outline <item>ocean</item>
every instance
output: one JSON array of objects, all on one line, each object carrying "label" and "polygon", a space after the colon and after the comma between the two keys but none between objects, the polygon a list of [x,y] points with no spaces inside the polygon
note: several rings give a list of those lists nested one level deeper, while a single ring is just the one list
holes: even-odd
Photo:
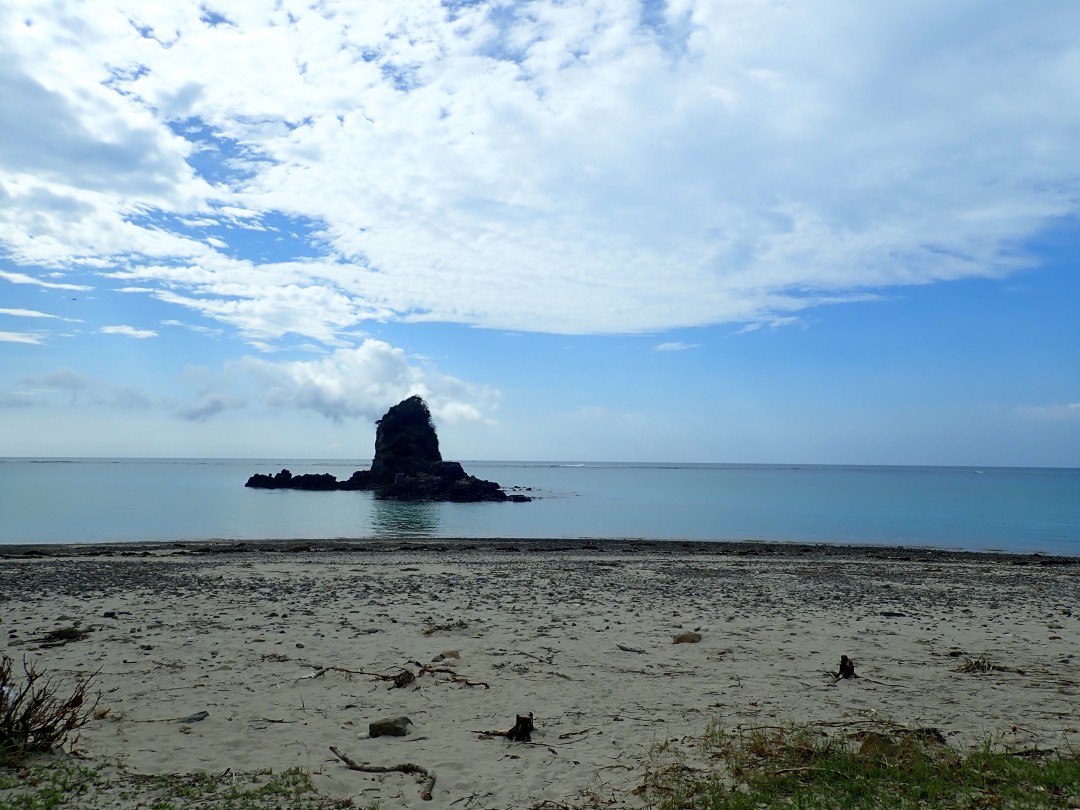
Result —
[{"label": "ocean", "polygon": [[377,501],[369,493],[250,490],[243,483],[255,472],[331,473],[343,479],[370,461],[202,459],[52,459],[0,458],[0,544],[34,544],[205,540],[411,538],[636,538],[662,540],[749,540],[877,544],[1080,556],[1080,469],[896,467],[853,466],[508,462],[462,462],[469,473],[510,486],[532,487],[533,503],[430,504]]}]

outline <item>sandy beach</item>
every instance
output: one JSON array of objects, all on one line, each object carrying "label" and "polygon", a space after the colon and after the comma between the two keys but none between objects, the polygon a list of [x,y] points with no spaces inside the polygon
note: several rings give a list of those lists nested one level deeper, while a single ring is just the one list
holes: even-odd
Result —
[{"label": "sandy beach", "polygon": [[[143,774],[308,769],[321,795],[379,808],[581,806],[594,801],[641,807],[645,765],[659,744],[683,747],[692,761],[694,741],[712,724],[731,731],[752,726],[877,720],[940,730],[950,745],[963,748],[987,742],[1016,749],[1080,747],[1080,559],[957,553],[891,548],[742,544],[463,540],[430,541],[0,548],[0,627],[6,656],[37,662],[65,679],[96,671],[102,716],[84,727],[76,747],[87,761],[116,773]],[[424,801],[415,775],[349,771],[329,746],[362,763],[415,763],[437,775],[430,801]],[[537,728],[529,745],[480,733],[508,728],[530,712]],[[406,736],[369,737],[370,722],[404,716],[412,720]],[[86,634],[60,646],[41,641],[53,630],[75,626]],[[859,679],[835,680],[840,655],[851,656]],[[405,671],[419,676],[399,688],[389,679]],[[990,671],[960,672],[971,660],[988,663]],[[675,644],[688,631],[701,639]]]}]

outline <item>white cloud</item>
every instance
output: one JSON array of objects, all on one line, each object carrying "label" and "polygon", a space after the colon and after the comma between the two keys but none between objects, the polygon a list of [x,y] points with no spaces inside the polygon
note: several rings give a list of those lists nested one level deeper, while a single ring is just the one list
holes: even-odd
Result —
[{"label": "white cloud", "polygon": [[127,325],[110,325],[101,327],[98,331],[103,334],[121,335],[137,339],[145,339],[157,337],[158,333],[152,330],[140,329]]},{"label": "white cloud", "polygon": [[410,362],[404,351],[379,340],[367,339],[360,346],[338,349],[319,359],[296,361],[273,361],[249,356],[230,362],[218,376],[193,370],[190,378],[200,390],[194,401],[175,408],[177,415],[188,420],[203,421],[227,409],[243,408],[259,402],[276,408],[314,411],[336,422],[357,418],[375,421],[392,405],[414,394],[424,397],[436,421],[449,424],[484,420],[484,412],[498,400],[497,392],[442,374],[429,364],[418,365]]},{"label": "white cloud", "polygon": [[798,317],[788,316],[790,317],[771,318],[766,321],[757,321],[749,323],[739,329],[732,334],[736,335],[747,334],[758,331],[766,326],[773,330],[799,322]]},{"label": "white cloud", "polygon": [[22,273],[0,270],[0,278],[9,282],[19,284],[29,284],[52,289],[59,289],[81,291],[92,290],[90,286],[72,284],[68,283],[50,282],[44,281],[35,277]]},{"label": "white cloud", "polygon": [[38,335],[27,333],[4,331],[0,331],[0,342],[6,342],[28,344],[32,344],[36,345],[42,343],[42,338]]},{"label": "white cloud", "polygon": [[[496,328],[565,332],[646,332],[724,322],[780,324],[821,303],[861,300],[875,288],[1008,274],[1029,261],[1018,247],[1048,225],[1079,214],[1080,154],[1073,146],[1080,119],[1080,42],[1066,33],[1080,29],[1080,6],[998,4],[990,14],[981,0],[879,6],[825,1],[796,4],[706,0],[671,1],[642,19],[642,3],[480,2],[451,10],[434,0],[276,5],[239,0],[228,3],[229,25],[209,26],[199,0],[152,5],[132,0],[93,0],[75,5],[41,0],[0,26],[0,78],[15,95],[0,129],[0,246],[17,263],[118,271],[164,300],[232,325],[257,344],[294,333],[332,346],[363,320],[445,320]],[[313,224],[305,262],[230,259],[219,252],[229,239],[185,230],[235,224],[264,229],[271,214]]]},{"label": "white cloud", "polygon": [[175,319],[169,319],[161,322],[162,326],[170,326],[181,327],[197,333],[206,335],[212,337],[219,337],[223,333],[222,329],[193,324],[189,324]]},{"label": "white cloud", "polygon": [[664,342],[655,346],[653,350],[660,352],[668,352],[683,351],[698,348],[701,344],[693,344],[681,342]]},{"label": "white cloud", "polygon": [[1051,421],[1055,422],[1066,421],[1080,421],[1080,401],[1071,403],[1057,403],[1046,405],[1021,406],[1017,411],[1024,417],[1041,421]]},{"label": "white cloud", "polygon": [[0,396],[0,407],[82,406],[87,404],[126,409],[144,409],[151,405],[150,399],[140,390],[130,386],[116,386],[65,366],[39,376],[23,379],[20,384],[24,387],[19,390]]},{"label": "white cloud", "polygon": [[0,308],[0,315],[5,315],[18,317],[41,318],[56,318],[60,317],[34,310]]}]

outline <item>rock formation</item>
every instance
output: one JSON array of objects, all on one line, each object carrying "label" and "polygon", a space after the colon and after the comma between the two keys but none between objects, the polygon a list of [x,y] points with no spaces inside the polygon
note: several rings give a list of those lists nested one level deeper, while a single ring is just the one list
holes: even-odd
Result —
[{"label": "rock formation", "polygon": [[272,489],[280,488],[321,491],[334,490],[372,490],[377,498],[405,500],[470,502],[485,501],[529,501],[529,497],[518,494],[508,495],[495,483],[467,475],[459,463],[444,461],[439,450],[438,438],[426,403],[418,396],[413,396],[390,408],[377,424],[374,458],[370,470],[358,470],[347,481],[339,481],[331,474],[308,474],[293,476],[286,468],[274,475],[254,474],[246,483],[246,487]]}]

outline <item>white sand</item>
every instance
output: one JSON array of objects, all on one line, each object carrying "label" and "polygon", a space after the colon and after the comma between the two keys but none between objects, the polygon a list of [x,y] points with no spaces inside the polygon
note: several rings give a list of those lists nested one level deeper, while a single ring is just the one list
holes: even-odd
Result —
[{"label": "white sand", "polygon": [[[763,553],[678,546],[619,544],[540,552],[536,544],[473,543],[472,548],[367,546],[353,552],[175,555],[169,547],[143,557],[82,555],[74,559],[0,559],[2,633],[8,656],[30,658],[64,676],[96,670],[108,717],[89,722],[78,745],[92,760],[139,773],[308,768],[320,792],[382,807],[528,807],[543,801],[572,804],[594,795],[634,807],[651,746],[670,739],[687,746],[712,721],[725,728],[873,718],[940,729],[959,748],[992,740],[1014,748],[1079,746],[1080,565],[1013,564],[978,556],[761,548]],[[403,690],[371,677],[333,672],[305,679],[322,666],[394,675],[453,649],[461,658],[437,664],[487,688],[456,683],[447,674],[425,674]],[[422,802],[414,776],[350,772],[328,751],[332,744],[359,761],[387,765],[411,761],[437,773],[433,802]],[[507,729],[523,713],[534,712],[537,728],[533,746],[478,736],[477,731]],[[94,629],[83,641],[46,649],[31,639],[77,620]],[[370,720],[406,714],[415,725],[407,737],[366,739]],[[958,673],[959,663],[982,656],[1020,672]],[[840,654],[852,656],[860,679],[833,683]],[[460,621],[468,627],[425,635],[425,626]],[[700,631],[700,644],[671,643],[684,630]],[[200,722],[175,722],[202,710],[210,715]]]}]

